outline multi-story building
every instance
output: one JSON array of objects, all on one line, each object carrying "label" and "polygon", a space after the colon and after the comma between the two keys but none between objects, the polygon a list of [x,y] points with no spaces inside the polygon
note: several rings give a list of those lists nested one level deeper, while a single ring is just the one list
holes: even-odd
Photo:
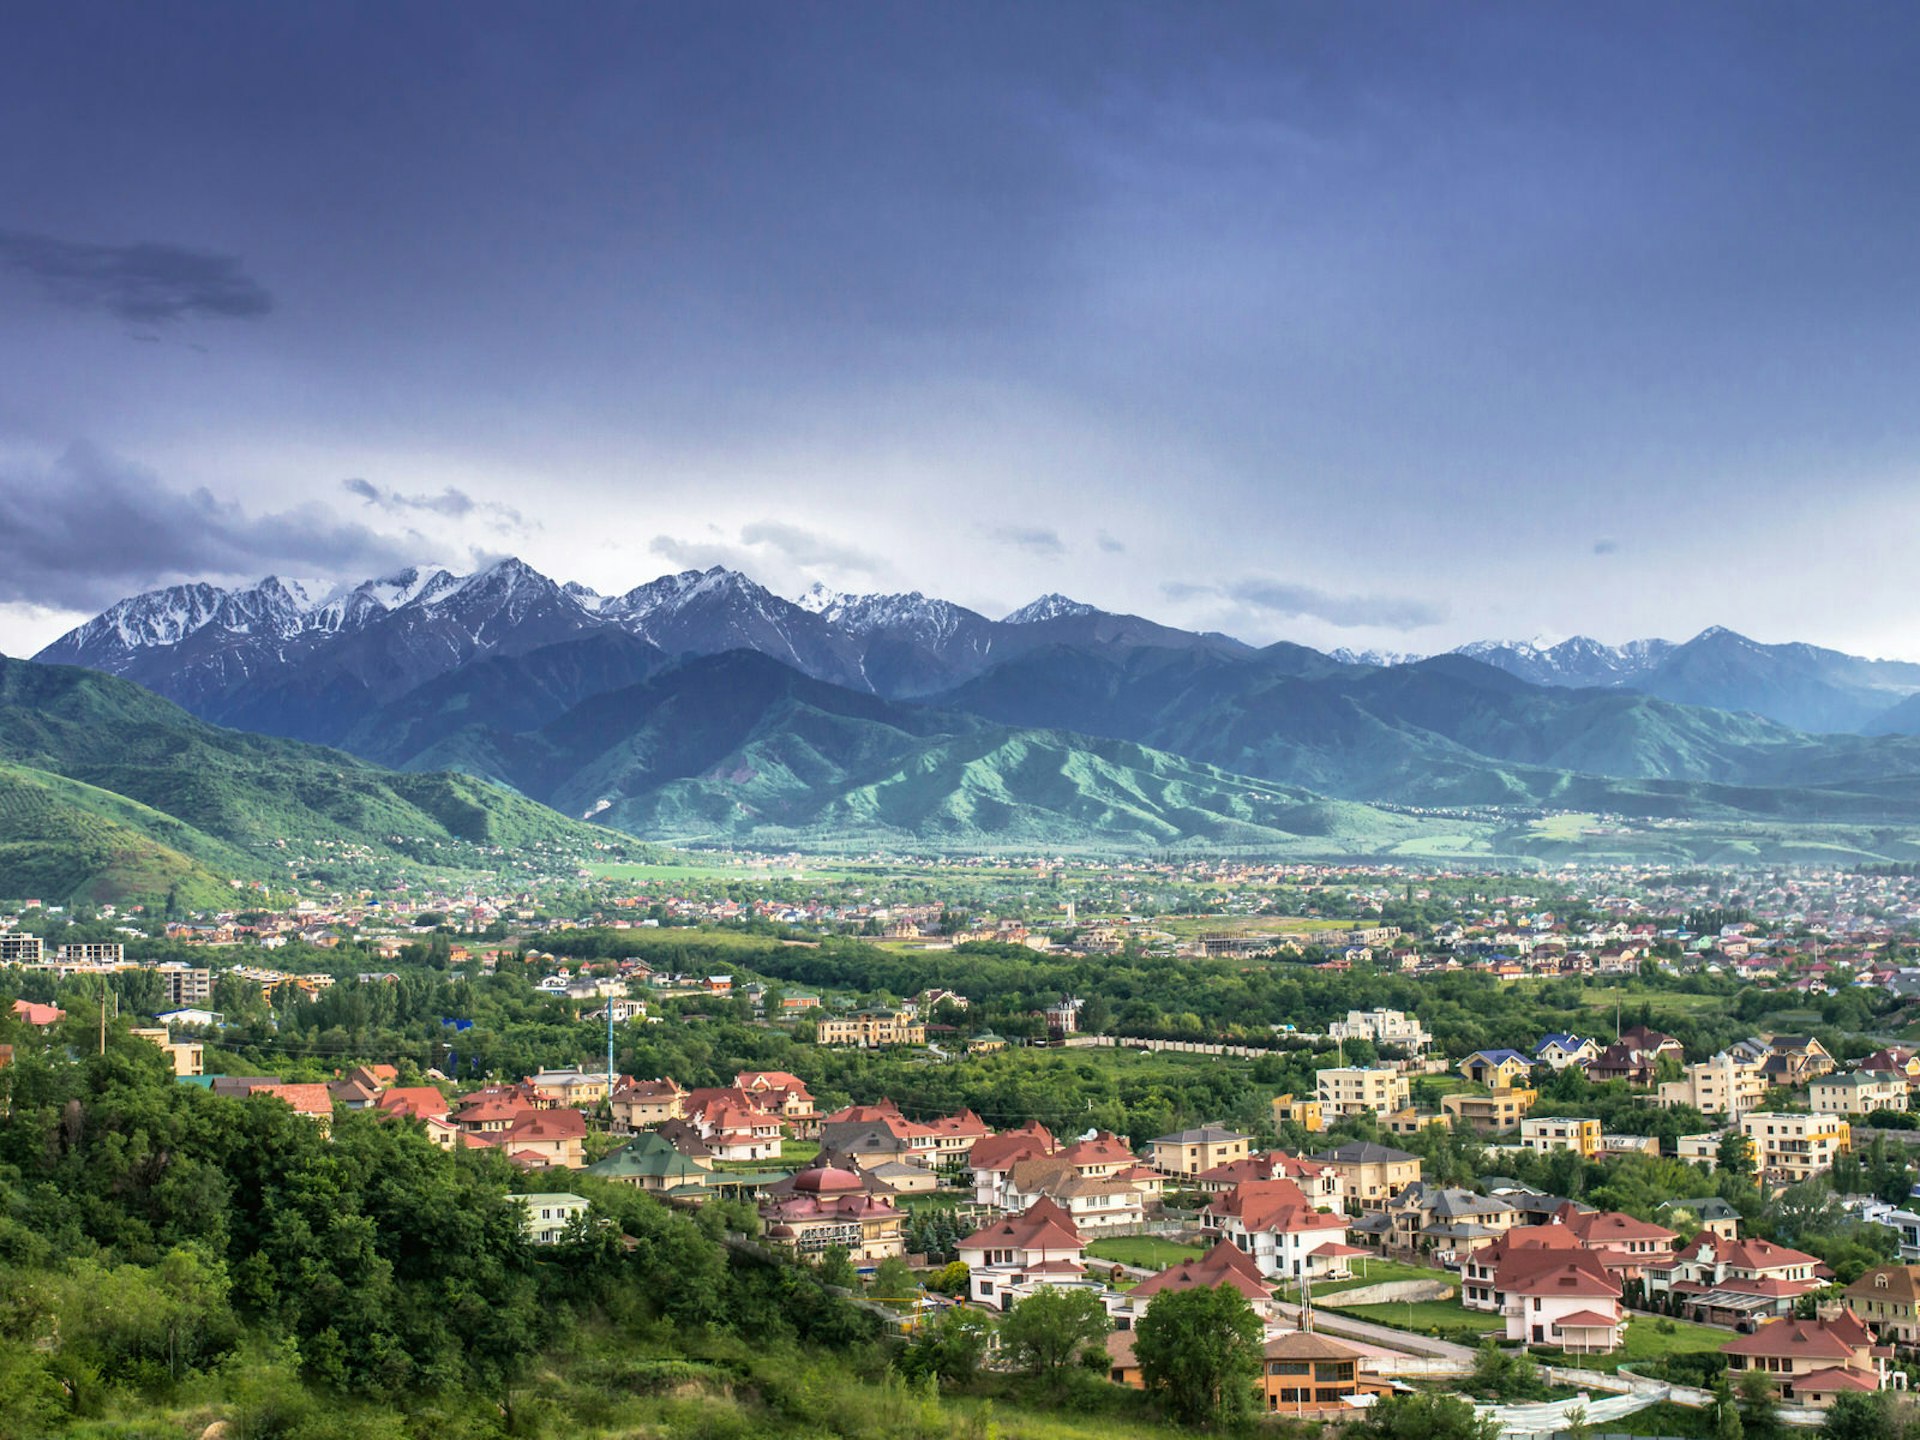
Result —
[{"label": "multi-story building", "polygon": [[857,1174],[839,1167],[817,1166],[796,1173],[789,1193],[769,1198],[759,1207],[766,1239],[803,1255],[815,1255],[839,1245],[855,1262],[874,1262],[905,1254],[905,1215],[888,1196],[866,1194],[865,1184]]},{"label": "multi-story building", "polygon": [[1892,1071],[1863,1070],[1845,1074],[1830,1074],[1812,1081],[1809,1088],[1810,1102],[1814,1111],[1844,1115],[1866,1115],[1879,1110],[1906,1111],[1909,1107],[1909,1086],[1904,1076]]},{"label": "multi-story building", "polygon": [[1650,1261],[1644,1269],[1648,1299],[1666,1298],[1667,1305],[1688,1318],[1715,1324],[1739,1325],[1789,1314],[1798,1298],[1820,1286],[1818,1257],[1764,1240],[1729,1240],[1703,1230],[1669,1259]]},{"label": "multi-story building", "polygon": [[1602,1144],[1602,1125],[1598,1119],[1582,1117],[1534,1117],[1522,1121],[1520,1127],[1522,1144],[1531,1151],[1544,1154],[1556,1151],[1571,1151],[1587,1159],[1595,1158],[1600,1152]]},{"label": "multi-story building", "polygon": [[1682,1079],[1659,1083],[1655,1102],[1663,1107],[1690,1106],[1706,1114],[1724,1114],[1734,1120],[1763,1102],[1768,1082],[1761,1065],[1746,1055],[1724,1051],[1708,1059],[1686,1066]]},{"label": "multi-story building", "polygon": [[1309,1132],[1316,1133],[1325,1130],[1325,1118],[1323,1108],[1318,1099],[1296,1099],[1290,1092],[1275,1097],[1270,1103],[1275,1129],[1287,1121],[1298,1123]]},{"label": "multi-story building", "polygon": [[1920,1344],[1920,1266],[1903,1264],[1877,1266],[1863,1273],[1843,1294],[1853,1309],[1881,1339],[1906,1347]]},{"label": "multi-story building", "polygon": [[670,1077],[655,1080],[622,1079],[611,1095],[610,1107],[615,1134],[636,1131],[673,1120],[686,1118],[686,1103],[688,1092]]},{"label": "multi-story building", "polygon": [[43,949],[42,939],[37,935],[9,931],[0,933],[0,963],[11,964],[37,964],[42,961]]},{"label": "multi-story building", "polygon": [[1379,1044],[1405,1049],[1411,1053],[1420,1053],[1432,1043],[1432,1037],[1418,1018],[1397,1010],[1377,1008],[1368,1011],[1350,1010],[1345,1021],[1332,1022],[1327,1029],[1331,1039],[1340,1040],[1364,1038]]},{"label": "multi-story building", "polygon": [[1850,1127],[1847,1121],[1827,1112],[1802,1115],[1775,1112],[1748,1112],[1738,1124],[1753,1146],[1755,1170],[1769,1183],[1796,1183],[1829,1171],[1835,1158],[1850,1149]]},{"label": "multi-story building", "polygon": [[1344,1263],[1337,1255],[1346,1242],[1349,1221],[1344,1216],[1320,1212],[1292,1180],[1279,1179],[1246,1181],[1211,1201],[1202,1215],[1202,1224],[1247,1253],[1265,1275],[1292,1278],[1322,1274]]},{"label": "multi-story building", "polygon": [[213,999],[213,978],[210,970],[171,962],[150,967],[158,978],[167,1004],[173,1008],[205,1004]]},{"label": "multi-story building", "polygon": [[900,1045],[924,1045],[926,1037],[925,1023],[901,1012],[886,1010],[867,1010],[843,1017],[826,1017],[817,1022],[816,1042],[823,1045],[854,1045],[864,1048],[877,1048]]},{"label": "multi-story building", "polygon": [[1719,1150],[1726,1133],[1723,1129],[1695,1134],[1675,1136],[1676,1157],[1683,1161],[1696,1164],[1703,1164],[1711,1169],[1717,1166]]},{"label": "multi-story building", "polygon": [[194,1041],[173,1042],[166,1027],[134,1028],[130,1033],[139,1038],[147,1039],[166,1054],[177,1079],[204,1075],[204,1048],[201,1043]]},{"label": "multi-story building", "polygon": [[1305,1158],[1316,1167],[1337,1172],[1347,1215],[1384,1210],[1389,1200],[1407,1185],[1421,1179],[1421,1162],[1417,1156],[1378,1143],[1355,1141]]},{"label": "multi-story building", "polygon": [[1086,1245],[1073,1221],[1064,1209],[1051,1200],[1042,1200],[1029,1207],[1023,1214],[999,1220],[957,1243],[956,1254],[969,1266],[969,1299],[994,1310],[1012,1309],[1020,1288],[1038,1275],[1056,1282],[1080,1278]]},{"label": "multi-story building", "polygon": [[124,945],[118,942],[76,942],[60,945],[56,953],[56,963],[78,965],[116,965],[124,963]]},{"label": "multi-story building", "polygon": [[1247,1158],[1251,1141],[1250,1136],[1215,1125],[1207,1125],[1156,1138],[1147,1143],[1147,1158],[1154,1167],[1171,1175],[1195,1176],[1206,1170]]},{"label": "multi-story building", "polygon": [[1330,1121],[1366,1112],[1384,1115],[1409,1107],[1411,1100],[1411,1085],[1406,1075],[1391,1066],[1329,1068],[1316,1071],[1316,1097],[1325,1118]]},{"label": "multi-story building", "polygon": [[1571,1066],[1585,1066],[1600,1054],[1600,1047],[1594,1040],[1571,1033],[1553,1033],[1543,1037],[1534,1052],[1535,1064],[1545,1066],[1557,1073]]},{"label": "multi-story building", "polygon": [[1518,1128],[1539,1096],[1537,1090],[1522,1086],[1496,1086],[1487,1093],[1458,1092],[1441,1097],[1442,1110],[1457,1129],[1463,1125],[1482,1133],[1504,1132]]},{"label": "multi-story building", "polygon": [[1487,1086],[1491,1088],[1510,1087],[1523,1084],[1530,1078],[1533,1062],[1525,1055],[1513,1049],[1494,1049],[1475,1052],[1460,1063],[1459,1072],[1470,1082]]}]

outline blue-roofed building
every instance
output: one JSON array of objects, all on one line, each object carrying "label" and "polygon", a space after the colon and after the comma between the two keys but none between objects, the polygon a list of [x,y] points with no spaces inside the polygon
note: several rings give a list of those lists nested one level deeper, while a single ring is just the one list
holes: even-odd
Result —
[{"label": "blue-roofed building", "polygon": [[1598,1057],[1601,1048],[1595,1040],[1569,1033],[1547,1034],[1536,1046],[1534,1054],[1535,1063],[1546,1066],[1556,1073],[1572,1066],[1584,1067]]}]

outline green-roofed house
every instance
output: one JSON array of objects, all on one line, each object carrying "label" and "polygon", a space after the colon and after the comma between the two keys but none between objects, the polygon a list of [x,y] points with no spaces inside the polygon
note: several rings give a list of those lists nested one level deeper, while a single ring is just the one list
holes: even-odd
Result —
[{"label": "green-roofed house", "polygon": [[1006,1049],[1008,1045],[1008,1040],[990,1031],[984,1031],[973,1036],[966,1043],[966,1048],[969,1054],[989,1053]]},{"label": "green-roofed house", "polygon": [[586,1173],[608,1180],[632,1185],[652,1193],[703,1190],[713,1178],[709,1167],[683,1154],[668,1140],[654,1132],[643,1132],[625,1146],[586,1168]]}]

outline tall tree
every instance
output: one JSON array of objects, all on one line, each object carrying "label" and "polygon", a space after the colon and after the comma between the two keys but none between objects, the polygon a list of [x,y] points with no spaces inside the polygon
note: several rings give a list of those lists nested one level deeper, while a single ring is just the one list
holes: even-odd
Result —
[{"label": "tall tree", "polygon": [[1134,1349],[1147,1390],[1159,1394],[1173,1414],[1187,1422],[1232,1420],[1249,1412],[1260,1367],[1263,1326],[1244,1295],[1229,1285],[1165,1291],[1153,1298],[1137,1325]]},{"label": "tall tree", "polygon": [[1001,1342],[1017,1364],[1037,1375],[1047,1375],[1075,1361],[1086,1348],[1103,1340],[1109,1325],[1104,1305],[1091,1290],[1043,1287],[1015,1306],[1000,1325]]}]

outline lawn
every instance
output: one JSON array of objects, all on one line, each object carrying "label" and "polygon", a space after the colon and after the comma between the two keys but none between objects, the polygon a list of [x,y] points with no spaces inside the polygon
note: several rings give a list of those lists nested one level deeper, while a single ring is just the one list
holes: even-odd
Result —
[{"label": "lawn", "polygon": [[1659,1327],[1663,1322],[1658,1317],[1634,1315],[1629,1318],[1624,1347],[1612,1354],[1604,1356],[1567,1355],[1561,1363],[1575,1367],[1610,1372],[1625,1364],[1653,1361],[1671,1355],[1685,1353],[1716,1352],[1735,1337],[1731,1331],[1674,1320],[1672,1333],[1662,1333]]},{"label": "lawn", "polygon": [[1356,1258],[1348,1262],[1355,1273],[1352,1280],[1332,1282],[1315,1281],[1311,1290],[1315,1297],[1330,1295],[1378,1284],[1400,1281],[1434,1281],[1458,1287],[1458,1277],[1450,1271],[1429,1267],[1422,1267],[1385,1259]]},{"label": "lawn", "polygon": [[1424,1334],[1437,1334],[1442,1338],[1475,1345],[1486,1334],[1502,1329],[1501,1317],[1496,1314],[1468,1310],[1457,1302],[1430,1301],[1342,1307],[1328,1313],[1350,1316],[1399,1329]]},{"label": "lawn", "polygon": [[1197,1258],[1204,1253],[1200,1246],[1179,1243],[1151,1236],[1131,1236],[1102,1239],[1091,1242],[1087,1248],[1087,1255],[1112,1262],[1154,1269],[1163,1269],[1182,1261]]}]

